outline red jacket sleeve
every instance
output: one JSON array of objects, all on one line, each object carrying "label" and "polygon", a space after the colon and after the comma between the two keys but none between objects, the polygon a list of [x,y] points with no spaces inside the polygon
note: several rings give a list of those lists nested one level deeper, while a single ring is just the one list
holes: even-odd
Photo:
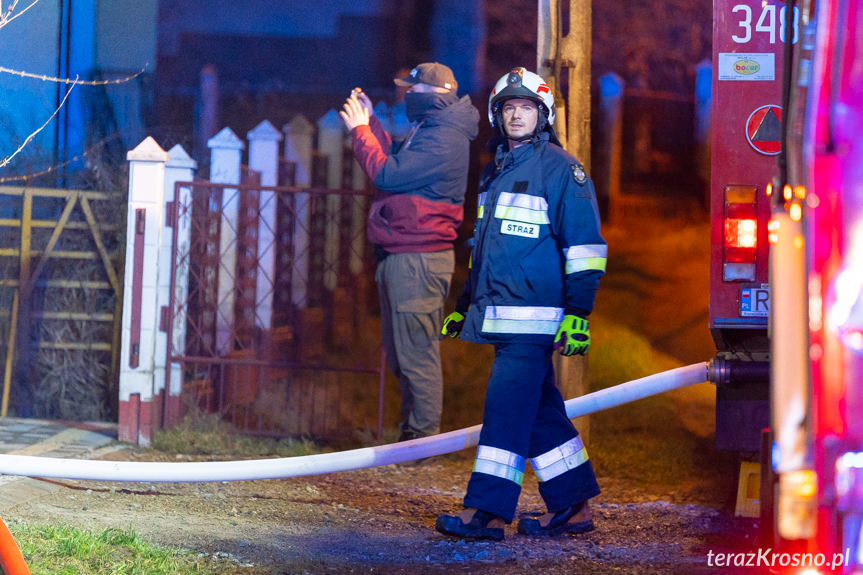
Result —
[{"label": "red jacket sleeve", "polygon": [[352,131],[352,145],[355,157],[369,179],[373,181],[385,163],[392,144],[391,139],[376,116],[370,116],[370,125],[362,125],[355,127]]},{"label": "red jacket sleeve", "polygon": [[392,146],[392,141],[390,136],[384,129],[380,121],[377,116],[373,115],[370,118],[369,126],[374,135],[378,140],[384,152],[388,155],[391,150]]}]

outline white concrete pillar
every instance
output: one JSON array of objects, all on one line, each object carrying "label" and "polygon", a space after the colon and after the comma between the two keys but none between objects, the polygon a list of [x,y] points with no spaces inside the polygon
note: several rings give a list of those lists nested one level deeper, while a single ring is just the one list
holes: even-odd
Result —
[{"label": "white concrete pillar", "polygon": [[[363,261],[362,256],[367,242],[365,232],[365,224],[367,217],[368,205],[367,196],[359,195],[353,198],[352,207],[351,232],[351,249],[349,267],[352,274],[359,275],[363,269]],[[364,190],[366,186],[367,176],[355,158],[352,162],[352,173],[351,188],[357,190]],[[348,144],[350,145],[351,137],[348,133]]]},{"label": "white concrete pillar", "polygon": [[390,111],[392,128],[389,133],[393,141],[403,141],[409,133],[412,127],[412,123],[407,119],[406,108],[404,101],[394,105]]},{"label": "white concrete pillar", "polygon": [[[158,306],[170,310],[170,289],[174,231],[177,239],[176,258],[177,263],[174,294],[175,309],[186,309],[189,277],[192,205],[191,190],[188,186],[180,187],[175,197],[175,183],[193,181],[197,164],[178,143],[168,152],[169,159],[165,166],[165,210],[176,208],[177,220],[170,219],[174,227],[167,227],[163,233],[159,262]],[[181,393],[183,383],[181,365],[173,361],[170,366],[170,380],[168,388],[163,394],[165,425],[173,425],[180,422],[182,415]],[[157,350],[155,376],[155,389],[164,389],[166,364],[168,349],[167,332],[158,332],[157,337]],[[181,313],[170,319],[172,323],[172,338],[170,343],[172,354],[184,354],[186,337],[186,313]]]},{"label": "white concrete pillar", "polygon": [[374,112],[381,124],[384,130],[391,134],[393,130],[393,119],[392,112],[386,102],[380,100],[374,107]]},{"label": "white concrete pillar", "polygon": [[125,262],[119,390],[120,418],[118,433],[119,439],[145,445],[150,443],[152,415],[150,408],[154,393],[154,375],[159,311],[157,302],[159,279],[158,263],[164,218],[165,163],[170,158],[152,137],[148,137],[126,155],[130,164],[127,215],[127,246]]},{"label": "white concrete pillar", "polygon": [[[292,289],[291,300],[294,305],[300,308],[305,308],[307,304],[307,288],[309,276],[309,259],[310,199],[308,193],[297,193],[295,197],[295,218],[292,242],[293,246]],[[311,183],[314,126],[304,116],[296,116],[293,120],[284,126],[285,142],[284,158],[295,165],[295,185],[299,188],[308,188]]]},{"label": "white concrete pillar", "polygon": [[[226,355],[231,351],[232,345],[231,336],[234,324],[234,306],[236,298],[235,281],[236,275],[239,192],[234,188],[224,188],[222,196],[221,232],[219,241],[218,298],[218,306],[216,318],[216,349],[219,354]],[[210,181],[223,184],[239,184],[241,180],[241,161],[244,144],[231,129],[226,127],[207,142],[211,152]]]},{"label": "white concrete pillar", "polygon": [[622,167],[623,103],[625,83],[621,77],[610,71],[599,78],[600,115],[599,122],[600,137],[603,144],[603,150],[599,153],[606,158],[606,164],[604,172],[599,175],[599,190],[605,197],[601,198],[600,205],[608,205],[607,218],[610,223],[619,223],[621,211],[621,186],[620,182]]},{"label": "white concrete pillar", "polygon": [[[336,111],[332,109],[318,120],[318,151],[328,157],[327,187],[333,189],[342,189],[342,174],[344,135],[343,124]],[[328,194],[326,198],[326,214],[324,260],[324,285],[327,290],[334,291],[337,286],[340,236],[339,219],[342,204],[341,197],[336,194]]]},{"label": "white concrete pillar", "polygon": [[[258,246],[258,266],[256,280],[256,304],[255,325],[263,329],[272,329],[272,322],[274,289],[276,278],[276,256],[277,198],[275,192],[261,189],[259,197]],[[270,122],[265,120],[247,134],[249,145],[249,167],[260,173],[262,186],[276,186],[278,177],[279,143],[282,139],[282,135]]]},{"label": "white concrete pillar", "polygon": [[704,59],[695,68],[695,120],[694,133],[696,145],[696,169],[702,188],[702,201],[705,206],[709,205],[710,191],[710,159],[712,87],[713,70],[710,59]]}]

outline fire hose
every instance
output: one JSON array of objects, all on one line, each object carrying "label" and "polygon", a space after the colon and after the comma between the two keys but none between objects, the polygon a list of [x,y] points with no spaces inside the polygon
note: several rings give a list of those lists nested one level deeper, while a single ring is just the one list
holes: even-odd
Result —
[{"label": "fire hose", "polygon": [[[276,459],[189,463],[121,462],[89,460],[75,460],[16,455],[0,455],[0,473],[21,476],[110,481],[185,482],[228,481],[273,479],[329,473],[391,464],[458,451],[478,444],[481,424],[467,428],[399,443],[332,453]],[[675,389],[707,381],[708,363],[699,363],[649,376],[595,392],[565,402],[567,417],[574,418]],[[0,567],[6,575],[29,575],[29,570],[13,537],[0,518]]]},{"label": "fire hose", "polygon": [[[293,457],[219,462],[125,462],[67,459],[0,454],[0,473],[20,476],[127,482],[207,482],[275,479],[331,473],[385,465],[445,454],[461,450],[478,444],[481,425],[398,443],[338,452]],[[567,416],[573,418],[589,414],[661,393],[707,381],[707,363],[702,362],[652,375],[571,399],[565,402]]]}]

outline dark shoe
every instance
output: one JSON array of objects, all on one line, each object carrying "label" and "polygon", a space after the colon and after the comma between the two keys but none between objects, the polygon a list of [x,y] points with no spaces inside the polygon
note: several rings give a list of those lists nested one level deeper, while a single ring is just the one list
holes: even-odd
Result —
[{"label": "dark shoe", "polygon": [[420,434],[412,430],[405,430],[401,432],[401,433],[397,441],[400,442],[408,441],[422,437]]},{"label": "dark shoe", "polygon": [[400,442],[408,441],[428,436],[428,434],[408,427],[409,428],[402,428],[401,433],[397,441]]},{"label": "dark shoe", "polygon": [[483,539],[488,539],[501,542],[504,538],[504,528],[493,528],[487,526],[491,521],[500,517],[480,510],[476,510],[470,522],[465,524],[459,516],[439,515],[436,521],[435,528],[438,532],[448,535],[466,539],[478,540]]},{"label": "dark shoe", "polygon": [[558,536],[566,533],[571,534],[577,534],[589,532],[595,529],[595,525],[590,517],[588,508],[586,515],[587,519],[570,523],[569,521],[586,507],[587,502],[582,502],[555,513],[545,528],[541,525],[538,518],[524,518],[519,521],[517,527],[518,533],[527,535],[538,536]]}]

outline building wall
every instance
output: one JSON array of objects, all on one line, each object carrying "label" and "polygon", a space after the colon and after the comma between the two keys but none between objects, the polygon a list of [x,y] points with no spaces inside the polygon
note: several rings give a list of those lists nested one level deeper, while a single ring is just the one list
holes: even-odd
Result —
[{"label": "building wall", "polygon": [[211,0],[204,6],[198,0],[174,0],[160,3],[155,136],[169,145],[180,143],[188,149],[201,149],[201,133],[194,143],[189,137],[201,131],[195,121],[204,107],[211,110],[215,103],[201,101],[201,70],[212,65],[218,82],[218,125],[228,125],[237,133],[245,133],[265,117],[279,127],[298,113],[313,119],[338,106],[353,87],[360,86],[376,101],[397,99],[392,78],[419,62],[430,60],[446,62],[457,73],[461,93],[472,93],[479,84],[484,54],[484,0],[344,0],[273,2],[258,0],[238,3],[233,0]]},{"label": "building wall", "polygon": [[[35,5],[29,12],[0,29],[4,66],[11,69],[52,76],[57,74],[58,0],[46,0]],[[3,73],[0,77],[0,157],[6,157],[12,154],[19,145],[48,118],[56,106],[56,85],[35,79],[23,78]],[[46,129],[35,138],[30,147],[32,155],[49,159],[53,156],[54,129]],[[8,174],[11,168],[22,165],[20,160],[0,172],[0,177]]]},{"label": "building wall", "polygon": [[[145,69],[141,77],[126,83],[109,86],[75,86],[66,103],[51,122],[0,176],[36,172],[79,156],[85,149],[109,137],[123,146],[134,146],[143,136],[142,105],[153,98],[146,93],[152,90],[146,79],[155,66],[156,16],[157,0],[42,0],[0,31],[5,67],[46,76],[84,80],[121,78]],[[69,86],[40,80],[4,75],[0,84],[0,149],[5,157],[46,121],[57,108]],[[74,171],[84,164],[80,163],[66,167],[65,171]]]}]

